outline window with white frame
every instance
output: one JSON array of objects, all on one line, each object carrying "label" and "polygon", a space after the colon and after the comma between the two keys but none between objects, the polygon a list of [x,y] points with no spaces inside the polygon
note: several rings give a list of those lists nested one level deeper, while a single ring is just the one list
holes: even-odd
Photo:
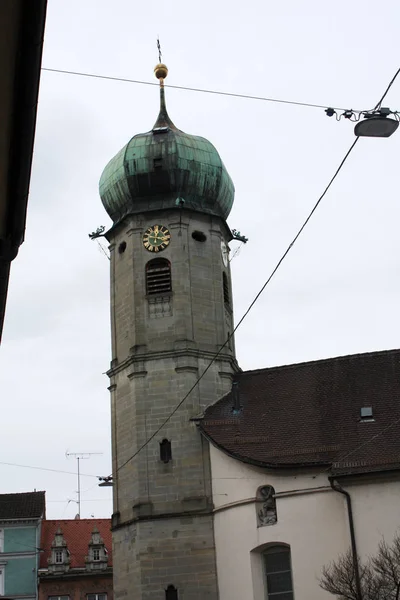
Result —
[{"label": "window with white frame", "polygon": [[56,550],[54,554],[55,558],[55,563],[57,564],[61,564],[64,562],[63,559],[63,550]]},{"label": "window with white frame", "polygon": [[70,600],[70,596],[66,595],[62,595],[64,596],[48,596],[48,600]]},{"label": "window with white frame", "polygon": [[3,596],[4,594],[4,573],[5,569],[4,566],[0,566],[0,596]]},{"label": "window with white frame", "polygon": [[290,547],[285,545],[274,545],[266,549],[263,554],[267,592],[266,596],[267,600],[294,600],[293,590],[291,563]]},{"label": "window with white frame", "polygon": [[93,551],[93,561],[100,561],[100,549],[98,548],[94,548]]},{"label": "window with white frame", "polygon": [[98,594],[88,594],[87,596],[87,600],[107,600],[107,594],[105,593],[100,593]]}]

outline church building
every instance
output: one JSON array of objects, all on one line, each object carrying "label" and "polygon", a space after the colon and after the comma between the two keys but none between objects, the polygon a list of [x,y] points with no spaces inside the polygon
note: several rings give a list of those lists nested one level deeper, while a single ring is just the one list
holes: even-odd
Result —
[{"label": "church building", "polygon": [[234,237],[226,221],[234,201],[234,185],[215,147],[206,139],[179,131],[167,114],[164,84],[168,69],[160,63],[154,71],[160,82],[160,113],[151,131],[135,135],[106,166],[100,180],[100,197],[114,224],[106,234],[111,250],[111,318],[112,356],[110,372],[113,472],[113,536],[114,598],[121,600],[319,600],[332,597],[318,586],[322,567],[350,548],[355,559],[374,552],[383,534],[388,542],[400,521],[400,438],[397,425],[400,421],[400,351],[388,351],[244,372],[238,366],[235,353],[229,243]]}]

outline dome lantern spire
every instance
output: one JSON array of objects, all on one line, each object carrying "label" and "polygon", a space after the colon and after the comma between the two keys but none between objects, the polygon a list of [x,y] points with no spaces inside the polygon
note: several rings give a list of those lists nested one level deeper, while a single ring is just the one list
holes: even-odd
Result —
[{"label": "dome lantern spire", "polygon": [[177,129],[171,120],[168,114],[166,107],[165,94],[164,81],[168,74],[168,69],[166,65],[162,63],[158,63],[154,69],[155,76],[159,79],[160,85],[160,109],[158,117],[156,122],[153,127],[153,131],[166,127]]},{"label": "dome lantern spire", "polygon": [[144,133],[137,134],[109,161],[100,178],[99,189],[103,204],[115,225],[119,223],[128,215],[162,209],[177,209],[176,198],[184,198],[186,208],[198,212],[218,216],[225,220],[229,214],[234,200],[234,185],[215,147],[207,140],[201,137],[187,134],[176,127],[169,117],[166,107],[164,81],[168,73],[166,65],[160,61],[153,70],[160,83],[160,108],[158,117],[152,129]]}]

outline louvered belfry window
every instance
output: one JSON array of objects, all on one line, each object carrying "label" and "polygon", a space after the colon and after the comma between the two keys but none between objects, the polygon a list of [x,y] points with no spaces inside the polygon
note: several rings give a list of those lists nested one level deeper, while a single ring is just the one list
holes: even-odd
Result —
[{"label": "louvered belfry window", "polygon": [[158,258],[148,262],[146,266],[146,291],[147,295],[164,295],[172,291],[171,278],[171,267],[170,262],[166,259]]}]

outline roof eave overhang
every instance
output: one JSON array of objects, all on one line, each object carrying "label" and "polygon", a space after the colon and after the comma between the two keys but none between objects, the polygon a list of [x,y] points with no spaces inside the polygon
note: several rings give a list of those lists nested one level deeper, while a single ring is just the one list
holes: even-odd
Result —
[{"label": "roof eave overhang", "polygon": [[331,467],[332,462],[328,461],[321,461],[298,463],[277,463],[279,462],[270,463],[266,461],[262,461],[238,454],[228,450],[205,432],[201,423],[201,421],[198,426],[202,435],[212,444],[221,451],[232,458],[244,463],[263,468],[277,470],[277,469],[284,470],[303,469],[307,468],[309,469],[321,467]]},{"label": "roof eave overhang", "polygon": [[372,467],[368,470],[360,471],[336,473],[333,469],[330,474],[329,479],[330,480],[340,481],[344,483],[346,481],[351,483],[354,479],[358,482],[365,480],[376,479],[377,477],[382,478],[389,477],[393,477],[393,475],[400,475],[400,466],[386,467],[383,464],[380,468]]}]

